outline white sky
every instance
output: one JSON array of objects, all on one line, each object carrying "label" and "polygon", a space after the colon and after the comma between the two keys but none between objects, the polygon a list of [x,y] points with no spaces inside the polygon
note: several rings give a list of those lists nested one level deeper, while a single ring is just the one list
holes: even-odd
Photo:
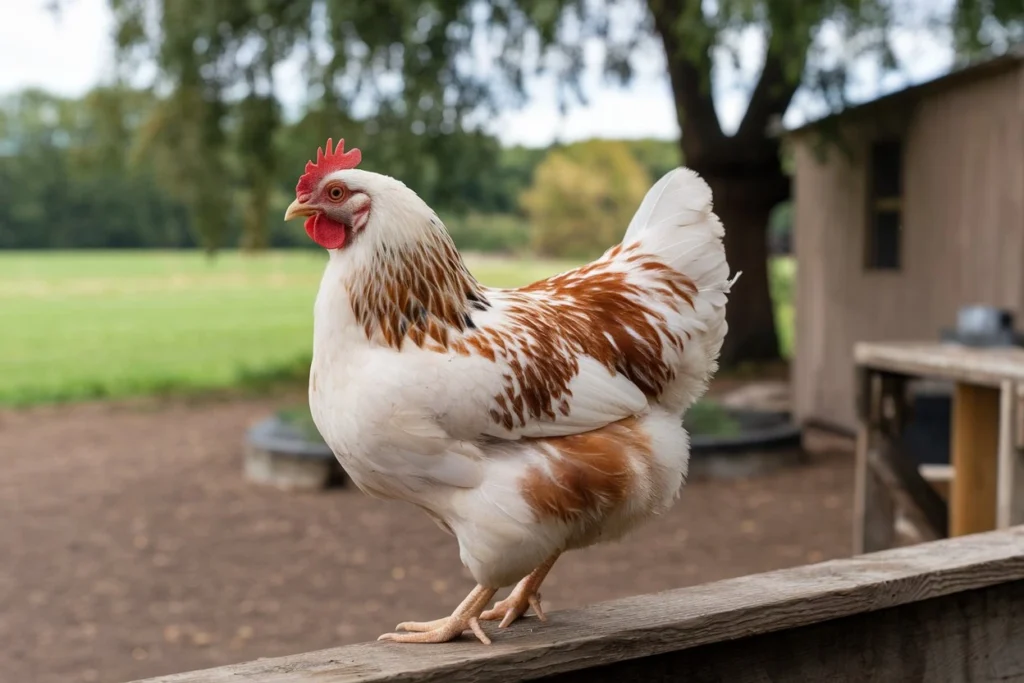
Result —
[{"label": "white sky", "polygon": [[[106,0],[70,0],[58,19],[46,9],[46,0],[0,0],[0,94],[35,85],[63,95],[79,95],[112,73],[113,53],[111,38],[113,19]],[[563,117],[558,110],[554,85],[549,79],[538,79],[529,84],[531,101],[525,108],[505,114],[490,127],[506,144],[544,145],[554,140],[570,141],[590,137],[677,137],[678,129],[662,55],[654,50],[637,60],[637,76],[626,89],[605,84],[600,73],[601,46],[595,43],[587,52],[588,63],[593,64],[584,77],[589,104],[574,107]],[[953,54],[943,41],[926,32],[906,32],[896,37],[896,48],[903,72],[880,79],[872,62],[859,63],[849,96],[856,101],[869,99],[911,83],[931,78],[948,70]],[[744,89],[760,69],[761,37],[752,31],[741,37],[741,69],[717,80],[716,104],[726,131],[737,126],[747,103]],[[820,104],[800,93],[784,120],[790,126],[821,113]],[[281,92],[286,102],[299,93]]]}]

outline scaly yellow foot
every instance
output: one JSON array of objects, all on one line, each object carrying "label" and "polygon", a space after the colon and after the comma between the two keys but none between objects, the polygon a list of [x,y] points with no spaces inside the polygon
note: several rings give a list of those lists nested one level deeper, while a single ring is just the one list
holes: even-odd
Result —
[{"label": "scaly yellow foot", "polygon": [[456,609],[451,616],[428,622],[404,622],[397,625],[396,630],[408,632],[382,634],[377,640],[407,643],[440,643],[454,640],[467,630],[471,630],[482,643],[490,645],[491,641],[479,624],[479,617],[485,606],[497,591],[493,589],[478,585]]},{"label": "scaly yellow foot", "polygon": [[483,620],[493,620],[502,619],[498,628],[505,628],[521,617],[531,608],[542,622],[547,621],[540,602],[541,598],[539,591],[540,586],[558,557],[556,554],[520,581],[507,598],[495,604],[493,608],[482,613],[479,618]]}]

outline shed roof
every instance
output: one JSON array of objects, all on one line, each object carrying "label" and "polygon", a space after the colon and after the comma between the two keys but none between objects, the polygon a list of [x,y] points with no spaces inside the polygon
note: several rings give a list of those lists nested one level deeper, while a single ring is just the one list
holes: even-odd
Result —
[{"label": "shed roof", "polygon": [[998,56],[969,63],[954,69],[943,75],[887,94],[872,100],[857,104],[781,132],[785,136],[796,134],[845,116],[856,114],[870,115],[873,111],[900,104],[906,104],[943,91],[1011,70],[1024,62],[1024,46],[1017,46]]}]

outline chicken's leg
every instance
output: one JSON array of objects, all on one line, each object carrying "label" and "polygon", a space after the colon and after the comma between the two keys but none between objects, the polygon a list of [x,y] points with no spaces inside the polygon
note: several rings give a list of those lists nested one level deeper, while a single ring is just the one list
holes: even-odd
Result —
[{"label": "chicken's leg", "polygon": [[490,645],[491,641],[481,628],[478,619],[485,606],[498,590],[478,585],[456,609],[451,616],[429,622],[404,622],[397,625],[396,630],[404,630],[410,633],[389,633],[381,635],[378,639],[409,643],[439,643],[453,640],[461,635],[467,629],[471,630],[482,643]]},{"label": "chicken's leg", "polygon": [[547,620],[540,603],[541,597],[539,590],[541,584],[556,561],[560,554],[556,553],[517,584],[508,597],[495,604],[494,608],[483,612],[479,618],[483,620],[495,620],[501,618],[500,628],[506,627],[526,613],[527,609],[532,608],[541,621]]}]

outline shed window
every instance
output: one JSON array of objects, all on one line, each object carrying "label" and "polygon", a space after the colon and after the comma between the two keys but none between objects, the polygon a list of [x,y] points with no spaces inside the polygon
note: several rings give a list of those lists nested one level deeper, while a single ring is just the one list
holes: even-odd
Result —
[{"label": "shed window", "polygon": [[895,270],[901,267],[902,180],[902,145],[900,141],[876,141],[871,147],[868,174],[869,199],[866,253],[866,264],[869,269]]}]

